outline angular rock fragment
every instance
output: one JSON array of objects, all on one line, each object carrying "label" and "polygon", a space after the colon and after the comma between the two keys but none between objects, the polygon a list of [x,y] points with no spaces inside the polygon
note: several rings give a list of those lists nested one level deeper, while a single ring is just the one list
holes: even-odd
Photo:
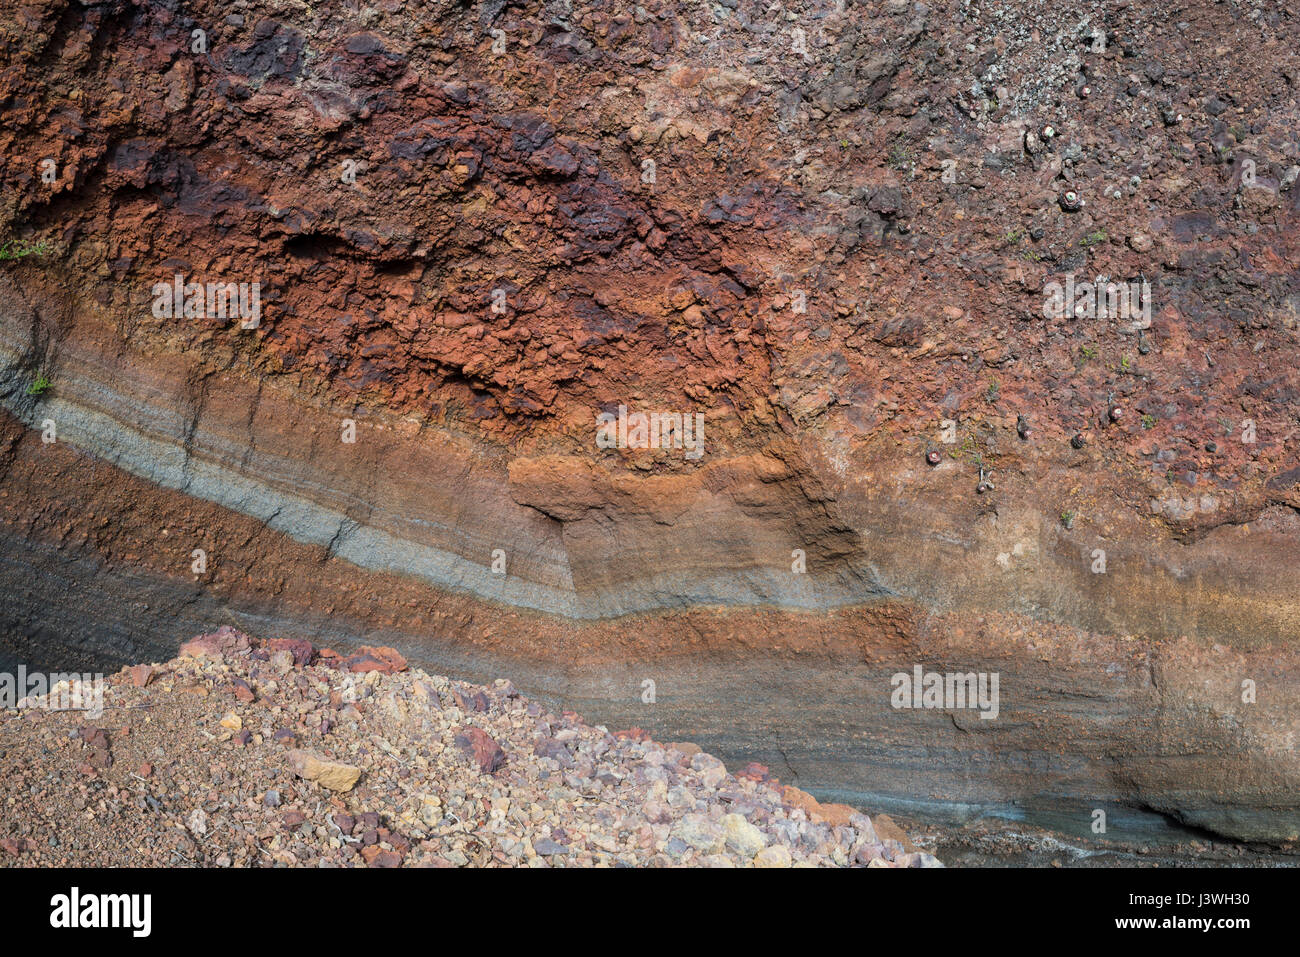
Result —
[{"label": "angular rock fragment", "polygon": [[458,730],[454,737],[454,745],[475,762],[483,773],[492,773],[500,769],[505,763],[505,754],[493,738],[479,728],[470,726]]},{"label": "angular rock fragment", "polygon": [[393,674],[407,670],[408,665],[405,658],[393,648],[362,646],[357,653],[345,659],[342,664],[345,669],[357,673],[378,672],[384,674]]},{"label": "angular rock fragment", "polygon": [[761,831],[740,814],[733,813],[723,816],[723,824],[725,831],[725,844],[728,850],[747,860],[753,858],[765,848],[767,843]]},{"label": "angular rock fragment", "polygon": [[300,777],[315,782],[328,789],[343,792],[350,791],[359,779],[362,771],[355,766],[332,760],[314,752],[300,749],[295,749],[287,753],[286,760],[291,770]]},{"label": "angular rock fragment", "polygon": [[179,651],[180,656],[203,657],[216,659],[247,654],[250,648],[250,638],[230,626],[222,626],[214,632],[196,637],[182,644]]},{"label": "angular rock fragment", "polygon": [[304,667],[312,662],[315,655],[315,649],[311,642],[300,639],[276,638],[265,641],[265,646],[270,652],[287,651],[292,655],[294,666],[299,667]]}]

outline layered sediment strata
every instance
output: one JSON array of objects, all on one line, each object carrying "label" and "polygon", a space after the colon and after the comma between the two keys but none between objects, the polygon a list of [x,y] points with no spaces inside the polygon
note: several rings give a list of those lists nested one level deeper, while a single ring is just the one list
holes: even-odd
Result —
[{"label": "layered sediment strata", "polygon": [[[756,5],[553,8],[546,3],[440,7],[424,18],[381,5],[365,17],[267,4],[240,13],[46,1],[18,6],[5,26],[4,229],[44,250],[5,263],[0,295],[5,448],[3,547],[10,654],[128,662],[226,615],[332,641],[375,632],[416,659],[502,674],[594,713],[725,742],[727,753],[783,760],[809,786],[942,804],[1076,813],[1113,802],[1242,838],[1296,839],[1296,637],[1300,630],[1297,308],[1295,14],[1284,10],[1226,19],[1214,3],[1189,4],[1179,31],[1216,53],[1170,39],[1159,11],[1098,11],[1085,31],[1023,1],[983,18],[891,2],[863,12],[811,5],[775,21]],[[915,668],[1000,674],[999,718],[957,709],[893,709],[889,680]],[[706,454],[599,447],[596,419],[620,407],[702,415]],[[1044,288],[1068,274],[1150,282],[1150,316],[1043,318]],[[260,282],[260,319],[158,314],[155,284]],[[192,550],[203,548],[209,570],[191,575]]]},{"label": "layered sediment strata", "polygon": [[[143,387],[127,379],[149,367],[144,356],[106,368],[102,357],[69,362],[54,396],[23,400],[29,429],[11,418],[5,485],[9,605],[31,616],[10,626],[30,634],[32,610],[60,606],[81,622],[79,643],[59,628],[27,646],[27,661],[58,648],[80,663],[164,655],[182,622],[219,611],[298,637],[380,635],[414,656],[485,676],[510,666],[524,685],[612,720],[702,733],[729,757],[767,760],[803,781],[908,808],[931,803],[1057,818],[1113,801],[1240,837],[1287,839],[1294,819],[1287,781],[1296,704],[1289,646],[1266,631],[1286,627],[1258,580],[1279,581],[1272,562],[1295,542],[1289,526],[1191,544],[1134,532],[1107,538],[1112,586],[1094,584],[1088,540],[1043,523],[1028,500],[1018,528],[1005,507],[995,523],[954,505],[951,476],[931,470],[907,483],[927,485],[931,501],[864,501],[843,493],[815,501],[778,455],[752,456],[680,479],[612,475],[583,460],[471,456],[440,432],[360,417],[355,445],[340,441],[340,415],[260,391],[240,396],[235,376],[209,383],[225,404],[150,410],[138,397],[186,394],[181,385]],[[1001,697],[997,721],[950,709],[903,711],[891,707],[891,676],[916,664],[942,671],[998,673]],[[808,575],[792,572],[787,546],[831,539],[830,529],[845,541],[838,555],[809,548]],[[1213,617],[1232,581],[1212,576],[1226,566],[1239,576],[1233,613]],[[680,562],[707,572],[693,594],[673,581]],[[896,517],[855,526],[836,516],[852,506]],[[1185,634],[1141,636],[1142,627],[1172,616]],[[1171,560],[1215,587],[1180,589]],[[1066,623],[1100,615],[1122,638]],[[1259,703],[1239,705],[1243,679],[1259,684]],[[193,548],[203,548],[211,568],[191,575]],[[57,422],[59,442],[41,443],[41,422]],[[505,575],[492,575],[492,552],[505,551]],[[600,573],[542,577],[553,569],[598,569]],[[259,414],[231,423],[228,410],[251,408]],[[63,357],[75,356],[76,336],[61,339]],[[654,705],[641,701],[647,678],[655,683]],[[34,500],[50,509],[31,525]],[[126,609],[98,622],[102,607]],[[478,584],[510,580],[511,590]]]},{"label": "layered sediment strata", "polygon": [[[837,521],[812,477],[798,472],[775,454],[718,455],[686,475],[618,475],[579,455],[513,455],[498,443],[479,443],[419,421],[305,402],[292,393],[231,372],[215,372],[183,355],[151,358],[128,348],[108,352],[112,330],[85,320],[69,330],[44,330],[12,286],[1,291],[9,318],[0,334],[13,410],[37,431],[46,418],[56,423],[56,438],[156,484],[250,515],[299,542],[318,546],[366,570],[408,573],[436,586],[464,590],[477,597],[582,620],[695,604],[827,607],[880,595],[861,563],[853,529]],[[24,395],[30,343],[44,335],[56,335],[58,388],[40,400]],[[792,544],[808,548],[813,575],[792,575],[787,560]]]}]

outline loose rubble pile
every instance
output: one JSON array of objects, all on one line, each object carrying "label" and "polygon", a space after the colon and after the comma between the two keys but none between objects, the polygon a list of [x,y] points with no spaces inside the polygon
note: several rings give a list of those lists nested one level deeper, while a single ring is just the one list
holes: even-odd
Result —
[{"label": "loose rubble pile", "polygon": [[824,805],[752,764],[736,775],[692,743],[658,744],[638,729],[614,734],[567,711],[558,716],[522,696],[504,679],[484,688],[411,669],[394,649],[367,647],[348,657],[288,638],[258,641],[226,626],[182,645],[180,657],[161,665],[135,665],[105,680],[102,715],[48,709],[40,698],[0,714],[0,863],[9,866],[757,866],[941,867],[883,815],[873,820],[845,805]]}]

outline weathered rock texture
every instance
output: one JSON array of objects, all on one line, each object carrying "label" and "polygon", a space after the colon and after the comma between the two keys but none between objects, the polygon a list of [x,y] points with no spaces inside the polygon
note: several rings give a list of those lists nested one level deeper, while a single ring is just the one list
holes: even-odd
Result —
[{"label": "weathered rock texture", "polygon": [[[1137,807],[1231,836],[1284,841],[1300,837],[1298,726],[1300,313],[1299,16],[1277,4],[992,3],[575,3],[288,4],[19,2],[0,19],[0,238],[0,382],[4,407],[0,516],[5,656],[61,664],[156,657],[221,614],[286,635],[373,636],[443,667],[502,672],[590,711],[719,743],[719,750],[782,761],[809,788],[1021,811]],[[891,708],[890,675],[925,670],[1000,673],[1001,714]],[[702,414],[704,455],[597,447],[596,416],[619,409]],[[1046,282],[1149,281],[1150,328],[1119,318],[1043,318]],[[179,274],[190,282],[260,283],[261,319],[155,316],[155,287]],[[980,465],[996,487],[977,495]]]}]

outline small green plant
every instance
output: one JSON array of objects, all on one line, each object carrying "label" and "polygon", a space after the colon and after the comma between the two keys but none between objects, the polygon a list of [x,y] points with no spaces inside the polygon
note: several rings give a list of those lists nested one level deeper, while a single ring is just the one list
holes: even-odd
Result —
[{"label": "small green plant", "polygon": [[1087,361],[1095,358],[1097,354],[1096,348],[1089,346],[1081,346],[1079,351],[1083,359]]},{"label": "small green plant", "polygon": [[1062,526],[1068,530],[1072,528],[1075,517],[1075,512],[1068,510],[1062,512],[1060,517]]},{"label": "small green plant", "polygon": [[1026,250],[1023,255],[1024,260],[1033,263],[1037,263],[1042,261],[1042,256],[1037,252],[1033,250]]},{"label": "small green plant", "polygon": [[16,260],[31,255],[43,256],[48,250],[48,243],[43,240],[34,244],[20,239],[11,239],[0,246],[0,261],[7,260]]},{"label": "small green plant", "polygon": [[956,459],[965,458],[970,461],[975,461],[979,455],[977,448],[975,436],[971,433],[967,432],[964,437],[962,443],[950,453],[951,458]]},{"label": "small green plant", "polygon": [[1024,235],[1024,231],[1021,229],[1015,229],[1008,232],[1005,237],[1006,242],[1010,245],[1016,245],[1020,242]]},{"label": "small green plant", "polygon": [[1130,357],[1126,356],[1123,356],[1119,366],[1119,371],[1126,373],[1131,371],[1132,367],[1132,363]]},{"label": "small green plant", "polygon": [[986,401],[990,404],[996,404],[1000,394],[1000,385],[997,379],[991,379],[986,390]]},{"label": "small green plant", "polygon": [[1108,237],[1106,230],[1100,229],[1092,232],[1081,239],[1079,243],[1080,246],[1086,248],[1106,241]]},{"label": "small green plant", "polygon": [[50,378],[43,372],[39,372],[33,382],[26,388],[26,395],[38,396],[47,391],[51,383]]},{"label": "small green plant", "polygon": [[1149,413],[1147,414],[1142,414],[1141,421],[1142,428],[1148,430],[1154,427],[1157,421],[1155,417]]},{"label": "small green plant", "polygon": [[849,140],[845,139],[840,139],[840,147],[843,149],[848,149],[850,145]]},{"label": "small green plant", "polygon": [[912,165],[913,159],[904,137],[900,135],[891,147],[888,162],[889,166],[896,170],[904,170]]}]

